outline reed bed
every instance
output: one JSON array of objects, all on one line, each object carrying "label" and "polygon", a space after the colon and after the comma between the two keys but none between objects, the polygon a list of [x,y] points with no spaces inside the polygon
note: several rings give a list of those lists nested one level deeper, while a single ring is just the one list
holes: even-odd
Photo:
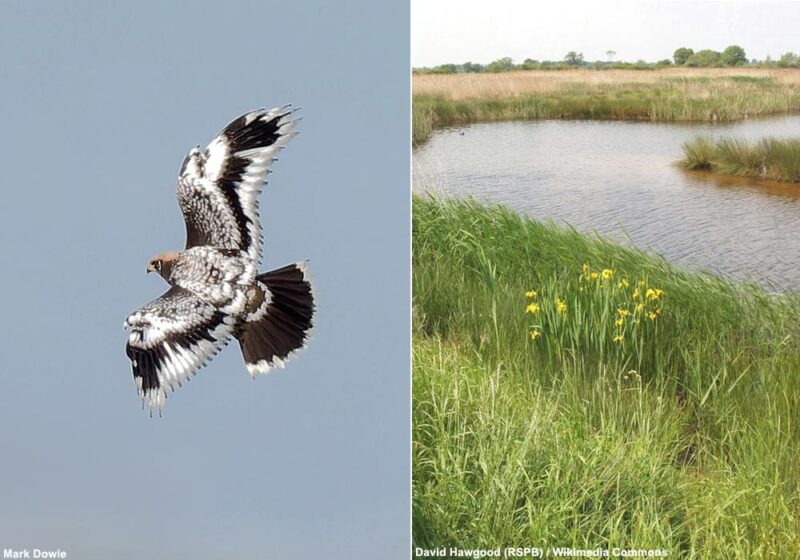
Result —
[{"label": "reed bed", "polygon": [[655,121],[703,121],[722,122],[769,114],[800,111],[800,73],[794,70],[736,69],[705,69],[669,68],[649,71],[607,70],[521,71],[493,74],[417,75],[413,76],[413,140],[415,144],[423,143],[436,128],[486,121],[549,118],[646,120]]},{"label": "reed bed", "polygon": [[716,276],[679,270],[659,258],[591,236],[528,219],[497,205],[416,197],[413,202],[414,369],[413,374],[413,533],[414,546],[480,548],[533,545],[587,548],[608,547],[664,549],[674,558],[792,558],[800,546],[799,493],[796,474],[800,457],[800,345],[800,302],[796,296],[768,294],[754,284],[732,283]]},{"label": "reed bed", "polygon": [[793,183],[800,183],[800,139],[784,139],[768,138],[757,141],[733,138],[727,138],[714,141],[707,137],[698,137],[683,144],[684,158],[678,162],[685,168],[691,170],[705,170],[724,175],[757,177],[756,178]]}]

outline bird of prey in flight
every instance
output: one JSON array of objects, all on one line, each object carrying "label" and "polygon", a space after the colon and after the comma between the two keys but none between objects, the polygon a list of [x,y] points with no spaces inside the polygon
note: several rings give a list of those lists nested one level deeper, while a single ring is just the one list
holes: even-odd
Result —
[{"label": "bird of prey in flight", "polygon": [[186,245],[184,251],[162,253],[149,261],[146,271],[158,273],[171,286],[165,293],[128,316],[124,326],[130,330],[126,350],[140,397],[150,410],[163,408],[167,394],[189,379],[234,337],[238,340],[247,370],[254,376],[284,365],[284,361],[305,345],[310,336],[314,311],[314,296],[303,261],[261,274],[257,273],[262,253],[262,236],[259,218],[259,196],[274,157],[296,133],[291,105],[277,108],[250,112],[233,121],[201,152],[198,145],[187,154],[180,171],[177,186],[177,198],[186,224]]}]

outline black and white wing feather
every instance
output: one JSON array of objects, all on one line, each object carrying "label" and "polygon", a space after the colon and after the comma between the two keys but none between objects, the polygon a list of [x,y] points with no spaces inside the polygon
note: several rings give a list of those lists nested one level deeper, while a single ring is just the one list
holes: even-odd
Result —
[{"label": "black and white wing feather", "polygon": [[245,252],[258,263],[261,259],[261,229],[259,217],[259,197],[270,166],[277,154],[295,134],[291,105],[277,108],[250,112],[233,121],[200,153],[199,147],[190,151],[183,164],[178,181],[177,196],[186,223],[187,237],[186,248],[203,245],[235,249]]},{"label": "black and white wing feather", "polygon": [[167,392],[175,389],[192,376],[229,341],[234,329],[232,319],[208,303],[188,291],[178,287],[172,287],[169,291],[132,314],[126,319],[125,326],[131,330],[126,350],[132,364],[133,373],[140,396],[151,409],[163,407]]}]

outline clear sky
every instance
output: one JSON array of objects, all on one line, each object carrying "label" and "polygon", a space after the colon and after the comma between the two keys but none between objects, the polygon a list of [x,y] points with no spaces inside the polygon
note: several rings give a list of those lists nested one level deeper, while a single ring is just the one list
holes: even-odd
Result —
[{"label": "clear sky", "polygon": [[585,60],[607,60],[606,51],[617,51],[614,60],[634,61],[641,59],[652,62],[670,57],[678,47],[721,50],[733,43],[743,47],[749,58],[764,59],[768,54],[775,58],[788,51],[800,52],[798,25],[800,21],[800,2],[701,2],[656,1],[646,2],[555,2],[512,0],[495,0],[489,3],[482,0],[412,0],[412,65],[416,67],[467,62],[487,63],[502,57],[511,57],[518,63],[527,58],[542,60],[561,60],[568,51],[583,52]]},{"label": "clear sky", "polygon": [[[408,4],[402,1],[294,2],[26,2],[0,2],[0,81],[3,85],[0,144],[3,319],[0,340],[0,548],[62,548],[73,559],[406,558],[409,550],[409,247]],[[184,247],[184,227],[174,194],[181,160],[192,146],[208,142],[228,122],[247,110],[287,103],[303,106],[300,133],[280,156],[262,199],[266,270],[308,257],[318,293],[318,321],[311,346],[282,370],[251,382],[236,343],[230,345],[189,383],[168,398],[164,418],[150,418],[141,409],[126,355],[122,324],[127,314],[166,290],[161,278],[144,273],[149,257]]]}]

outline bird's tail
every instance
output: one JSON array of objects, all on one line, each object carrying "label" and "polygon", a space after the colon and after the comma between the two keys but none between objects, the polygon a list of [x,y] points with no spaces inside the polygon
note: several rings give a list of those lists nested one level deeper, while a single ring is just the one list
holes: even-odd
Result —
[{"label": "bird's tail", "polygon": [[257,280],[264,295],[263,301],[250,313],[237,335],[247,369],[253,377],[259,373],[266,373],[273,367],[284,367],[284,361],[305,346],[311,335],[315,308],[313,290],[307,274],[305,261],[301,261],[257,276]]}]

